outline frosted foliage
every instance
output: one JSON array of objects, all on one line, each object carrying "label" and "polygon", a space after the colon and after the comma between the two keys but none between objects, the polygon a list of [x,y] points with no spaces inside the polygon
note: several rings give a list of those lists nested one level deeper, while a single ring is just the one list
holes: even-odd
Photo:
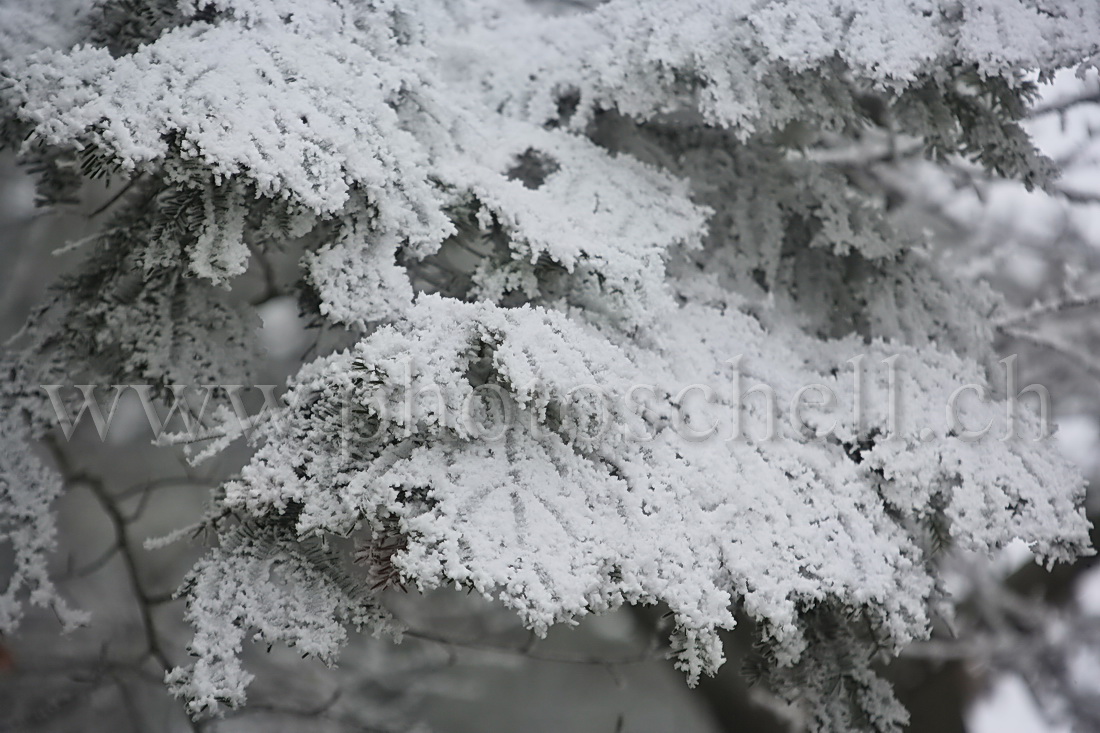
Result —
[{"label": "frosted foliage", "polygon": [[23,603],[52,608],[65,627],[71,628],[85,622],[86,615],[69,607],[57,594],[50,578],[47,563],[48,555],[55,547],[56,525],[50,506],[63,490],[60,479],[42,465],[11,420],[5,418],[0,424],[0,534],[14,552],[9,575],[0,580],[0,633],[9,634],[15,631],[23,615]]},{"label": "frosted foliage", "polygon": [[[441,5],[462,7],[466,33],[453,41],[444,21],[435,25],[445,45],[477,70],[454,66],[458,74],[483,86],[487,75],[492,96],[535,117],[556,117],[553,95],[569,89],[579,94],[581,111],[610,106],[636,117],[655,117],[692,107],[711,122],[747,133],[809,117],[843,116],[844,87],[833,74],[843,68],[870,87],[902,89],[937,68],[974,65],[982,75],[1006,75],[1019,68],[1049,68],[1079,61],[1100,22],[1100,11],[1095,4],[1070,0],[982,2],[978,0],[766,0],[693,0],[681,2],[610,0],[591,12],[535,19],[518,4],[497,0],[479,4],[441,1]],[[504,47],[511,63],[500,63],[475,49]],[[834,102],[818,108],[809,101]]]},{"label": "frosted foliage", "polygon": [[[796,332],[765,332],[752,317],[692,306],[671,317],[677,325],[652,350],[605,343],[598,334],[549,312],[523,309],[504,314],[485,306],[457,306],[440,299],[425,299],[410,312],[403,332],[384,328],[352,350],[311,366],[288,400],[298,407],[269,426],[268,442],[239,481],[228,486],[226,504],[258,515],[296,505],[298,532],[345,532],[363,517],[376,526],[396,519],[410,543],[395,562],[409,580],[427,588],[448,581],[470,586],[517,608],[534,629],[627,602],[668,603],[688,644],[679,662],[692,675],[713,671],[722,659],[715,632],[734,623],[727,609],[734,594],[769,631],[784,663],[794,663],[806,648],[802,612],[829,601],[871,617],[884,643],[898,646],[924,633],[935,578],[923,561],[927,531],[941,521],[958,544],[984,552],[999,547],[1026,523],[1034,550],[1053,559],[1070,557],[1087,543],[1087,524],[1073,504],[1082,484],[1067,463],[1028,442],[943,440],[924,444],[914,426],[942,422],[942,408],[957,379],[985,383],[981,370],[949,353],[876,343],[867,351],[870,362],[898,352],[906,365],[904,390],[915,398],[896,438],[888,438],[884,399],[886,374],[868,378],[864,425],[839,420],[829,441],[787,431],[778,441],[690,443],[669,429],[672,396],[699,374],[715,378],[716,415],[733,414],[733,373],[721,365],[731,342],[747,355],[742,378],[747,385],[767,381],[783,406],[804,383],[828,384],[843,402],[854,399],[851,375],[832,375],[833,366],[865,348],[855,339],[822,342]],[[618,408],[643,374],[652,386],[646,421]],[[510,430],[467,407],[485,393],[502,400],[512,417]],[[1004,426],[1004,407],[993,403],[963,414],[965,423]],[[749,400],[744,419],[750,433],[765,425],[762,407]],[[597,387],[610,403],[566,390],[577,383]],[[1051,479],[1076,488],[1068,495],[1050,494]],[[810,426],[829,424],[806,411]],[[851,457],[853,445],[864,445],[859,461]]]},{"label": "frosted foliage", "polygon": [[[697,246],[705,226],[707,209],[691,204],[685,183],[622,154],[614,158],[587,141],[555,131],[534,130],[529,124],[502,124],[495,128],[464,126],[456,139],[460,149],[449,155],[439,174],[442,180],[473,199],[477,218],[494,222],[508,239],[514,260],[533,265],[545,256],[581,279],[596,273],[604,286],[601,298],[615,302],[616,310],[631,318],[645,320],[667,296],[663,292],[665,250],[677,245]],[[525,184],[512,173],[524,158],[545,159],[537,188]]]},{"label": "frosted foliage", "polygon": [[[121,59],[114,59],[103,49],[84,47],[59,58],[39,55],[22,78],[28,98],[39,99],[41,105],[27,106],[24,114],[37,121],[36,132],[51,143],[82,138],[112,151],[127,168],[138,168],[167,156],[172,139],[183,159],[199,158],[216,174],[227,176],[246,171],[262,193],[294,197],[315,210],[331,212],[346,203],[352,183],[386,195],[378,197],[393,208],[383,212],[412,233],[427,196],[413,141],[399,130],[395,111],[386,103],[406,82],[395,70],[380,69],[376,56],[351,43],[318,45],[314,40],[281,27],[256,29],[229,22],[216,28],[197,24],[168,32],[157,42]],[[364,145],[373,139],[379,147]]]},{"label": "frosted foliage", "polygon": [[[871,665],[929,633],[930,615],[945,603],[938,551],[947,546],[989,554],[1018,537],[1049,562],[1088,551],[1081,478],[1037,435],[1040,420],[1024,408],[1011,441],[987,316],[998,304],[992,292],[964,289],[925,251],[921,234],[899,230],[880,191],[862,174],[892,151],[849,160],[881,138],[925,150],[931,158],[964,155],[993,172],[1042,184],[1050,170],[1019,125],[1040,75],[1090,56],[1100,35],[1100,6],[1084,0],[687,0],[615,0],[586,7],[505,1],[141,0],[143,23],[129,23],[132,4],[105,0],[93,20],[23,22],[29,6],[7,0],[24,34],[4,27],[0,95],[0,140],[38,169],[43,200],[66,201],[85,177],[130,178],[83,266],[32,319],[11,358],[0,406],[27,424],[2,439],[40,438],[51,423],[37,385],[90,373],[105,383],[242,384],[256,365],[255,313],[236,289],[256,252],[299,262],[299,299],[309,318],[349,328],[351,347],[300,366],[281,408],[260,424],[252,460],[216,493],[206,526],[215,543],[184,586],[197,660],[168,679],[198,717],[243,703],[249,676],[237,657],[253,635],[333,661],[349,625],[386,626],[364,568],[346,566],[346,536],[384,537],[389,575],[419,589],[455,585],[503,602],[536,631],[626,604],[667,604],[674,618],[673,653],[691,683],[723,663],[719,631],[733,627],[735,610],[756,620],[763,678],[776,694],[804,701],[816,730],[896,730],[906,717]],[[0,521],[18,530],[21,574],[3,600],[1,620],[13,627],[23,587],[35,603],[48,599],[49,503],[61,488],[22,458],[0,478]],[[991,399],[959,401],[961,423],[991,429],[973,442],[946,426],[944,409],[958,386],[987,387]],[[815,383],[837,395],[831,410],[799,390]],[[776,406],[738,391],[762,383],[774,389]],[[892,357],[903,410],[890,412]],[[719,420],[718,437],[688,438]],[[747,438],[729,441],[738,414]],[[801,425],[785,407],[801,397]],[[774,418],[776,439],[755,439]],[[244,429],[203,449],[209,456]]]},{"label": "frosted foliage", "polygon": [[313,285],[321,298],[320,313],[335,322],[355,325],[365,329],[369,322],[392,320],[399,317],[412,302],[413,290],[405,270],[395,263],[399,243],[392,237],[383,242],[370,236],[353,222],[337,240],[309,257],[307,267]]},{"label": "frosted foliage", "polygon": [[[142,266],[150,255],[146,249],[132,247],[132,236],[145,243],[145,222],[130,222],[104,236],[79,275],[62,280],[62,291],[33,314],[21,339],[27,341],[21,360],[29,384],[70,384],[82,371],[90,382],[93,374],[105,384],[201,385],[242,383],[248,379],[259,350],[254,338],[259,317],[230,299],[225,291],[187,276],[187,263],[177,261],[173,268]],[[218,333],[219,344],[210,344],[210,334]]]},{"label": "frosted foliage", "polygon": [[222,545],[197,564],[184,584],[190,595],[186,615],[197,630],[189,651],[198,659],[191,667],[173,669],[165,678],[172,691],[187,698],[189,711],[197,716],[210,713],[221,704],[238,705],[245,701],[245,689],[253,676],[242,668],[238,656],[247,637],[264,643],[286,642],[305,656],[314,656],[330,664],[346,639],[345,625],[380,627],[386,617],[365,595],[361,589],[343,587],[323,550],[290,542],[271,531],[253,533],[238,528],[223,539]]}]

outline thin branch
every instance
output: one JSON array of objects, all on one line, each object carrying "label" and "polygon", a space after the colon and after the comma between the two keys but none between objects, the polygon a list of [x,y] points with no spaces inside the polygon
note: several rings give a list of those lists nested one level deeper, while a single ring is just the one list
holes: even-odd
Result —
[{"label": "thin branch", "polygon": [[1100,103],[1100,90],[1094,90],[1077,94],[1063,99],[1036,105],[1029,111],[1028,116],[1033,118],[1053,113],[1063,113],[1071,108],[1080,104],[1085,104]]},{"label": "thin branch", "polygon": [[112,543],[100,556],[79,568],[74,569],[62,576],[61,580],[66,580],[86,577],[93,574],[102,568],[119,552],[120,548],[117,543]]},{"label": "thin branch", "polygon": [[139,519],[143,514],[153,494],[158,490],[171,487],[184,486],[210,488],[206,483],[189,478],[169,478],[149,481],[129,488],[116,496],[119,501],[132,497],[136,494],[140,496],[136,507],[126,518],[127,523],[131,523]]},{"label": "thin branch", "polygon": [[191,486],[209,488],[209,484],[186,476],[160,478],[135,484],[123,490],[116,495],[117,500],[125,500],[142,493],[155,491],[166,488]]},{"label": "thin branch", "polygon": [[[126,520],[101,478],[76,469],[54,435],[48,435],[45,440],[65,484],[86,486],[97,500],[113,527],[118,552],[121,556],[132,591],[136,599],[141,623],[146,643],[146,655],[151,657],[167,672],[174,668],[161,644],[152,614],[153,599],[147,592],[141,579],[137,561],[137,552],[129,537]],[[203,729],[200,724],[185,715],[193,732],[198,733]]]},{"label": "thin branch", "polygon": [[1100,381],[1100,366],[1096,365],[1091,359],[1076,351],[1069,345],[1025,330],[1013,328],[1003,328],[1005,334],[1056,354],[1072,364],[1090,376]]},{"label": "thin branch", "polygon": [[652,650],[633,656],[617,658],[606,658],[594,655],[587,656],[549,653],[536,651],[526,643],[519,647],[498,645],[471,640],[451,638],[425,630],[405,629],[402,635],[448,646],[487,652],[507,654],[546,662],[610,667],[642,664],[667,659],[667,650]]},{"label": "thin branch", "polygon": [[1059,184],[1054,187],[1058,194],[1071,204],[1094,204],[1100,202],[1100,194],[1092,192],[1077,190],[1069,187],[1064,184]]},{"label": "thin branch", "polygon": [[129,687],[118,673],[108,671],[108,674],[116,687],[129,721],[131,729],[136,733],[141,733],[142,729],[141,722],[141,718]]},{"label": "thin branch", "polygon": [[895,163],[902,159],[918,155],[923,152],[923,141],[910,139],[898,140],[895,136],[887,135],[881,139],[829,148],[812,148],[803,153],[807,159],[816,162],[830,165],[862,167],[878,163]]},{"label": "thin branch", "polygon": [[275,269],[267,256],[266,252],[249,243],[249,248],[260,269],[264,284],[264,289],[257,297],[251,300],[250,305],[257,307],[283,294],[278,285]]},{"label": "thin branch", "polygon": [[1037,302],[1028,308],[1017,313],[1007,315],[994,321],[994,325],[1002,329],[1022,325],[1035,319],[1053,315],[1058,315],[1070,310],[1100,306],[1100,293],[1088,295],[1073,296],[1055,301],[1045,302]]},{"label": "thin branch", "polygon": [[103,204],[91,213],[87,215],[87,219],[92,219],[100,215],[112,206],[134,187],[144,176],[144,173],[139,173],[134,177],[115,194],[111,197]]}]

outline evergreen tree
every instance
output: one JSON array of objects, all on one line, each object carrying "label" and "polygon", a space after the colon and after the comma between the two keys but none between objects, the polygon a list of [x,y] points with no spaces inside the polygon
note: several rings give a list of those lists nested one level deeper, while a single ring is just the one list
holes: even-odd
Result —
[{"label": "evergreen tree", "polygon": [[[78,195],[83,181],[105,177],[120,185],[78,271],[62,280],[3,358],[0,521],[15,550],[15,571],[0,599],[0,632],[15,632],[25,603],[52,606],[67,624],[82,620],[54,591],[45,566],[54,535],[50,506],[64,488],[27,446],[56,433],[56,405],[40,384],[146,385],[169,405],[185,386],[247,384],[264,356],[256,343],[256,306],[239,289],[251,264],[298,262],[294,288],[305,316],[347,336],[337,349],[307,356],[276,409],[258,423],[251,460],[215,492],[202,527],[210,547],[183,584],[195,662],[169,671],[166,682],[198,720],[244,704],[250,676],[238,658],[247,639],[289,643],[302,653],[334,661],[351,627],[402,632],[378,597],[391,584],[421,590],[454,585],[502,602],[536,632],[625,605],[664,604],[674,620],[670,654],[692,685],[724,663],[720,632],[750,619],[758,647],[746,670],[772,692],[802,708],[813,731],[897,731],[907,717],[875,666],[929,633],[934,614],[949,616],[943,549],[991,555],[1018,537],[1046,562],[1073,560],[1089,548],[1081,476],[1043,440],[1039,415],[1017,412],[992,348],[998,295],[960,282],[891,213],[892,200],[867,171],[915,147],[932,161],[970,160],[993,174],[1047,187],[1054,172],[1019,125],[1041,81],[1096,52],[1100,6],[1085,0],[811,0],[566,3],[352,0],[113,0],[61,3],[48,13],[30,1],[5,0],[2,27],[2,140],[38,173],[40,203],[58,207]],[[248,432],[229,409],[205,413],[193,460],[206,460]],[[959,425],[943,419],[962,384],[989,397],[959,403]],[[834,396],[835,404],[814,403],[808,385]],[[992,426],[975,440],[959,426]]]}]

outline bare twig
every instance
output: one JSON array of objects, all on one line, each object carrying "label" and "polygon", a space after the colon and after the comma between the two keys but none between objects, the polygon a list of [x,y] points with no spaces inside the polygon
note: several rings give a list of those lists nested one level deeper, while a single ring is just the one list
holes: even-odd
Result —
[{"label": "bare twig", "polygon": [[275,270],[266,252],[251,244],[249,248],[253,257],[259,266],[264,285],[263,291],[255,298],[250,303],[254,308],[276,298],[283,294],[278,284]]},{"label": "bare twig", "polygon": [[1100,367],[1085,355],[1078,352],[1069,345],[1053,339],[1039,335],[1030,331],[1014,328],[1004,328],[1003,332],[1012,337],[1046,350],[1059,356],[1088,375],[1100,381]]},{"label": "bare twig", "polygon": [[[167,673],[173,666],[162,646],[152,614],[155,598],[148,593],[141,579],[137,559],[137,549],[129,537],[127,520],[101,478],[75,468],[57,439],[52,435],[47,435],[45,442],[66,485],[83,485],[89,489],[110,521],[114,532],[115,552],[121,556],[132,591],[135,597],[146,644],[145,656],[153,658]],[[201,724],[185,716],[192,730],[197,733],[203,729]]]},{"label": "bare twig", "polygon": [[1035,319],[1053,315],[1058,315],[1074,309],[1100,306],[1100,293],[1087,295],[1073,296],[1053,301],[1043,302],[1037,302],[1028,308],[996,320],[994,325],[1002,329],[1008,329],[1025,324]]},{"label": "bare twig", "polygon": [[69,579],[82,578],[93,574],[104,567],[119,551],[119,547],[117,543],[112,543],[102,554],[95,559],[80,567],[74,569],[62,576],[62,579]]},{"label": "bare twig", "polygon": [[126,184],[117,192],[99,207],[86,216],[89,220],[98,216],[104,212],[112,206],[126,194],[144,177],[144,173],[139,173]]},{"label": "bare twig", "polygon": [[1100,103],[1100,89],[1095,89],[1060,99],[1056,99],[1048,103],[1037,104],[1029,111],[1028,116],[1033,118],[1053,113],[1060,114],[1077,105],[1084,104]]},{"label": "bare twig", "polygon": [[529,658],[534,660],[554,663],[586,665],[610,667],[641,664],[667,659],[667,649],[651,650],[636,655],[617,658],[609,658],[596,655],[573,655],[542,652],[532,649],[528,643],[517,647],[500,645],[473,640],[451,638],[425,630],[405,629],[402,634],[409,637],[449,646],[494,653],[498,653]]}]

